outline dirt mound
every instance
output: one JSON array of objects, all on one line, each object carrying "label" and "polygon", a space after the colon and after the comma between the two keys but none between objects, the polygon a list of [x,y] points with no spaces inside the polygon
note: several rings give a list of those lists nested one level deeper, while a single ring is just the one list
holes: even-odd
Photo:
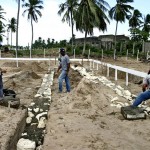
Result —
[{"label": "dirt mound", "polygon": [[28,78],[34,79],[38,79],[42,78],[35,73],[36,72],[30,71],[23,71],[19,74],[15,75],[15,78],[22,80],[23,79],[28,79],[26,78],[30,79]]},{"label": "dirt mound", "polygon": [[29,70],[35,72],[39,72],[46,71],[44,69],[40,67],[40,64],[36,62],[32,62],[32,63],[26,65],[23,69],[24,71]]},{"label": "dirt mound", "polygon": [[[6,62],[1,65],[3,67],[17,67],[17,63],[15,62]],[[22,62],[18,62],[18,66],[21,67],[23,67],[25,64]]]}]

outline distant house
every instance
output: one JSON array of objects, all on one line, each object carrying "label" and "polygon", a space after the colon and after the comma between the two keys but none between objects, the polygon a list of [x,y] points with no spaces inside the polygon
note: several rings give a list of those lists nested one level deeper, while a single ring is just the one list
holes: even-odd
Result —
[{"label": "distant house", "polygon": [[[98,37],[92,36],[94,37],[87,37],[86,40],[86,44],[88,44],[94,46],[99,46],[99,44],[100,42]],[[78,38],[76,39],[75,40],[75,44],[78,45],[83,45],[84,43],[84,38]]]},{"label": "distant house", "polygon": [[[115,39],[115,36],[113,35],[101,35],[97,37],[96,36],[92,37],[87,37],[86,40],[86,44],[88,44],[92,46],[100,47],[100,48],[104,47],[105,49],[109,49],[113,48],[114,43]],[[124,35],[117,35],[116,37],[116,41],[119,42],[124,42],[124,43],[128,41],[129,39],[130,38]],[[79,39],[75,39],[75,44],[78,45],[83,45],[84,41],[84,38],[77,38]]]}]

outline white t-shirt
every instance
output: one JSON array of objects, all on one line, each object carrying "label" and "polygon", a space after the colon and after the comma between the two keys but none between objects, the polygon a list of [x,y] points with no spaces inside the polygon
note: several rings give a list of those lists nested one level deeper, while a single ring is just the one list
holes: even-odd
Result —
[{"label": "white t-shirt", "polygon": [[143,80],[143,84],[147,84],[149,86],[146,88],[150,88],[150,74],[146,76]]}]

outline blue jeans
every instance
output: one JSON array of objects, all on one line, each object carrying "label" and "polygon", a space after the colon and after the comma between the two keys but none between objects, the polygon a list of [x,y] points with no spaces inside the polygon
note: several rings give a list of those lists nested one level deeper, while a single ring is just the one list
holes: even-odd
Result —
[{"label": "blue jeans", "polygon": [[133,103],[133,106],[137,106],[142,103],[142,102],[147,100],[150,99],[150,90],[147,90],[147,91],[140,93]]},{"label": "blue jeans", "polygon": [[0,98],[3,97],[3,84],[2,77],[2,73],[0,76]]},{"label": "blue jeans", "polygon": [[66,88],[67,92],[70,92],[70,81],[66,71],[64,70],[62,70],[61,74],[59,76],[59,92],[62,92],[62,84],[64,78],[66,83]]}]

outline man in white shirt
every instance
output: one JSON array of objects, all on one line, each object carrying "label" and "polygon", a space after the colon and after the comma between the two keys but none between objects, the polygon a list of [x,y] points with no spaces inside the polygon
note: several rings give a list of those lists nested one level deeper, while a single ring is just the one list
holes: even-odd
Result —
[{"label": "man in white shirt", "polygon": [[144,79],[143,81],[142,90],[143,92],[138,95],[138,96],[133,103],[132,106],[137,106],[141,104],[142,102],[147,100],[150,99],[150,71],[149,69],[148,74]]}]

